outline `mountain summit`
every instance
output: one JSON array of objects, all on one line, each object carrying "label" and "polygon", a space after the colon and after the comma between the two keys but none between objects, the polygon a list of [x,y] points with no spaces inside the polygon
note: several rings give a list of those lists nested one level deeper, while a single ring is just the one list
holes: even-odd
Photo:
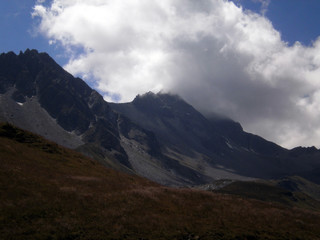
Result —
[{"label": "mountain summit", "polygon": [[206,117],[177,95],[160,93],[156,94],[150,92],[136,97],[132,102],[119,104],[106,102],[98,92],[92,89],[82,80],[74,77],[63,69],[47,53],[40,53],[35,50],[27,50],[17,55],[12,52],[0,55],[0,121],[6,121],[41,135],[64,146],[76,149],[98,160],[105,165],[120,170],[141,175],[159,183],[169,185],[191,185],[208,183],[221,178],[236,179],[265,178],[277,178],[289,175],[298,175],[306,177],[310,180],[320,182],[320,154],[318,149],[311,149],[297,148],[290,151],[281,147],[258,136],[244,132],[240,124],[229,119]]},{"label": "mountain summit", "polygon": [[18,126],[37,133],[47,138],[65,146],[73,148],[82,147],[89,145],[100,149],[104,155],[111,152],[123,165],[130,168],[126,153],[121,146],[118,125],[119,116],[112,111],[107,103],[103,100],[102,96],[88,86],[85,82],[78,78],[75,78],[58,65],[50,56],[45,53],[39,53],[35,50],[27,50],[23,53],[16,55],[12,52],[0,55],[0,83],[1,95],[0,120],[10,122]]},{"label": "mountain summit", "polygon": [[[260,137],[246,132],[242,128],[240,124],[232,120],[221,117],[206,117],[199,112],[177,95],[160,93],[156,94],[150,92],[143,95],[137,96],[131,103],[109,104],[114,110],[126,116],[137,124],[154,133],[159,141],[162,151],[165,155],[194,170],[215,179],[228,178],[240,179],[244,176],[254,178],[276,178],[288,175],[302,175],[306,177],[310,176],[310,171],[315,171],[311,165],[315,166],[319,166],[319,149],[313,152],[301,151],[299,155],[296,149],[290,151]],[[298,154],[293,158],[293,152]]]},{"label": "mountain summit", "polygon": [[92,89],[82,80],[74,77],[58,65],[48,54],[29,49],[17,55],[12,52],[0,55],[0,120],[9,122],[23,128],[39,134],[64,146],[77,149],[92,157],[96,158],[106,165],[117,169],[137,173],[160,183],[170,185],[205,183],[205,177],[186,167],[182,166],[176,161],[165,156],[161,152],[154,134],[135,124],[129,119],[113,111],[98,92]]}]

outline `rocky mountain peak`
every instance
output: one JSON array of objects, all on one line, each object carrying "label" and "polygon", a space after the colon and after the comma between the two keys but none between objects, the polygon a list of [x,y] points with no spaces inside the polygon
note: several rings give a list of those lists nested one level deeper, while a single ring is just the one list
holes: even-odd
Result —
[{"label": "rocky mountain peak", "polygon": [[203,115],[180,97],[169,93],[156,93],[150,92],[136,97],[132,103],[112,104],[105,102],[100,94],[91,88],[82,80],[74,77],[63,69],[47,53],[40,53],[36,50],[27,50],[18,54],[11,52],[0,55],[0,120],[10,122],[51,139],[67,146],[82,148],[86,152],[90,152],[91,156],[97,156],[104,161],[106,155],[110,154],[118,159],[109,165],[128,168],[143,176],[165,184],[179,184],[207,182],[217,178],[224,178],[261,177],[265,178],[276,177],[290,174],[307,175],[311,172],[314,179],[318,179],[319,153],[316,149],[298,149],[292,150],[290,155],[287,150],[258,136],[244,132],[240,124],[229,119],[216,117],[212,118]]},{"label": "rocky mountain peak", "polygon": [[168,93],[164,93],[160,92],[156,94],[152,92],[147,93],[142,95],[138,95],[131,104],[137,109],[140,110],[145,114],[161,117],[170,118],[176,117],[177,118],[189,118],[192,116],[198,118],[203,118],[202,115],[183,99],[179,95]]},{"label": "rocky mountain peak", "polygon": [[134,99],[132,103],[137,104],[141,103],[142,102],[153,102],[162,105],[172,105],[178,103],[188,104],[177,94],[158,92],[160,93],[154,93],[150,91],[146,93],[141,95],[137,95],[135,99]]}]

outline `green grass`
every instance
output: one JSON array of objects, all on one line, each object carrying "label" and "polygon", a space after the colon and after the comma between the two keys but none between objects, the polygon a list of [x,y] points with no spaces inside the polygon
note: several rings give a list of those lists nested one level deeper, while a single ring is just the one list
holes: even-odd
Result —
[{"label": "green grass", "polygon": [[106,168],[99,163],[80,154],[47,141],[40,137],[8,125],[0,125],[0,239],[28,240],[47,239],[88,239],[93,240],[110,239],[320,239],[320,230],[318,224],[320,220],[319,212],[295,208],[291,208],[280,204],[270,203],[252,199],[247,199],[232,195],[208,192],[191,189],[177,189],[164,187],[140,177],[119,172]]}]

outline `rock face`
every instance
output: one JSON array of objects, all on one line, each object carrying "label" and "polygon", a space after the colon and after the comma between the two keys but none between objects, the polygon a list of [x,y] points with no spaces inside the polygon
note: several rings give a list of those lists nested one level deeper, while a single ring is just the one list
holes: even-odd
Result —
[{"label": "rock face", "polygon": [[73,76],[65,71],[50,57],[45,53],[39,53],[35,50],[28,50],[17,55],[11,52],[0,55],[0,69],[1,109],[1,119],[7,121],[11,122],[19,126],[35,132],[68,147],[78,147],[84,144],[94,144],[106,151],[112,152],[124,166],[131,168],[127,156],[123,148],[121,147],[118,126],[119,115],[114,113],[109,106],[97,92],[93,90],[82,80]]},{"label": "rock face", "polygon": [[297,148],[292,150],[288,150],[281,147],[258,136],[244,132],[240,124],[232,120],[216,116],[214,117],[205,117],[182,99],[178,96],[160,93],[156,94],[150,92],[141,96],[137,96],[131,103],[115,104],[110,104],[114,110],[125,115],[133,121],[150,131],[154,132],[159,141],[162,150],[166,156],[177,160],[180,164],[185,165],[206,176],[216,179],[228,178],[229,179],[239,179],[243,176],[255,178],[277,178],[289,175],[300,175],[318,182],[320,178],[314,177],[319,173],[320,155],[320,151],[314,148]]},{"label": "rock face", "polygon": [[240,124],[225,118],[204,116],[178,96],[167,94],[159,94],[149,93],[135,98],[133,102],[122,104],[114,104],[105,102],[100,94],[91,88],[82,80],[74,77],[63,69],[46,53],[39,53],[35,50],[27,50],[17,55],[12,52],[0,55],[0,121],[7,121],[23,128],[39,134],[64,146],[75,148],[108,166],[121,170],[141,175],[162,184],[171,185],[190,185],[207,183],[217,179],[275,178],[293,174],[302,176],[319,182],[320,158],[319,150],[313,149],[296,148],[290,151],[254,135],[244,132]]},{"label": "rock face", "polygon": [[186,167],[180,165],[176,160],[168,158],[162,154],[157,140],[153,133],[141,127],[122,115],[113,111],[98,92],[92,89],[82,80],[74,77],[63,69],[46,53],[39,53],[35,50],[27,50],[17,55],[12,52],[0,55],[0,120],[9,122],[23,128],[39,134],[64,146],[74,148],[96,158],[104,164],[124,171],[135,172],[158,182],[169,185],[193,184],[198,182],[202,183],[206,181],[204,176]]}]

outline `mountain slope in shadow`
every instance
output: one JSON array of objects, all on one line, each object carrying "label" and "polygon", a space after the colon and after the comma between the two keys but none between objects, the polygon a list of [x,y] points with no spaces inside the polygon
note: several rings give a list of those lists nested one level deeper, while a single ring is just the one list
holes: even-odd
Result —
[{"label": "mountain slope in shadow", "polygon": [[317,183],[320,183],[320,150],[313,148],[297,148],[289,150],[283,148],[258,136],[244,132],[240,124],[229,119],[204,116],[181,98],[175,95],[149,93],[136,97],[132,103],[116,104],[107,103],[99,93],[88,86],[83,80],[74,77],[63,69],[47,53],[40,53],[35,50],[27,50],[17,55],[12,52],[0,55],[0,121],[6,121],[41,135],[64,146],[72,148],[98,160],[106,166],[126,172],[134,173],[148,178],[161,184],[180,186],[204,184],[220,179],[226,179],[249,180],[253,178],[280,178],[293,175],[301,176]]},{"label": "mountain slope in shadow", "polygon": [[67,147],[75,148],[88,155],[96,158],[107,166],[128,172],[133,172],[149,178],[163,184],[170,185],[181,185],[201,183],[208,181],[206,177],[199,173],[162,154],[156,138],[153,133],[135,124],[129,119],[113,111],[108,104],[99,93],[92,89],[82,80],[74,77],[62,68],[46,53],[39,53],[35,50],[27,50],[17,55],[12,52],[0,55],[0,120],[7,121],[25,129],[32,131]]},{"label": "mountain slope in shadow", "polygon": [[131,103],[109,104],[114,110],[126,116],[136,123],[148,130],[154,132],[164,153],[171,158],[177,159],[180,163],[188,166],[205,175],[218,179],[228,178],[233,179],[240,179],[238,175],[256,178],[277,178],[289,175],[299,175],[313,180],[319,182],[320,178],[315,176],[318,171],[320,164],[320,151],[314,148],[310,150],[306,148],[300,148],[288,150],[277,145],[258,136],[245,132],[242,128],[240,124],[232,120],[221,117],[206,117],[199,112],[177,95],[149,92],[149,93],[137,96]]},{"label": "mountain slope in shadow", "polygon": [[262,201],[246,199],[235,196],[208,192],[191,189],[177,189],[164,187],[143,178],[109,169],[96,161],[46,140],[39,136],[25,131],[8,124],[0,124],[0,210],[1,214],[0,223],[0,239],[88,239],[92,240],[105,239],[222,239],[319,239],[320,231],[317,224],[320,220],[319,213],[297,208],[291,208],[281,204],[266,203]]}]

